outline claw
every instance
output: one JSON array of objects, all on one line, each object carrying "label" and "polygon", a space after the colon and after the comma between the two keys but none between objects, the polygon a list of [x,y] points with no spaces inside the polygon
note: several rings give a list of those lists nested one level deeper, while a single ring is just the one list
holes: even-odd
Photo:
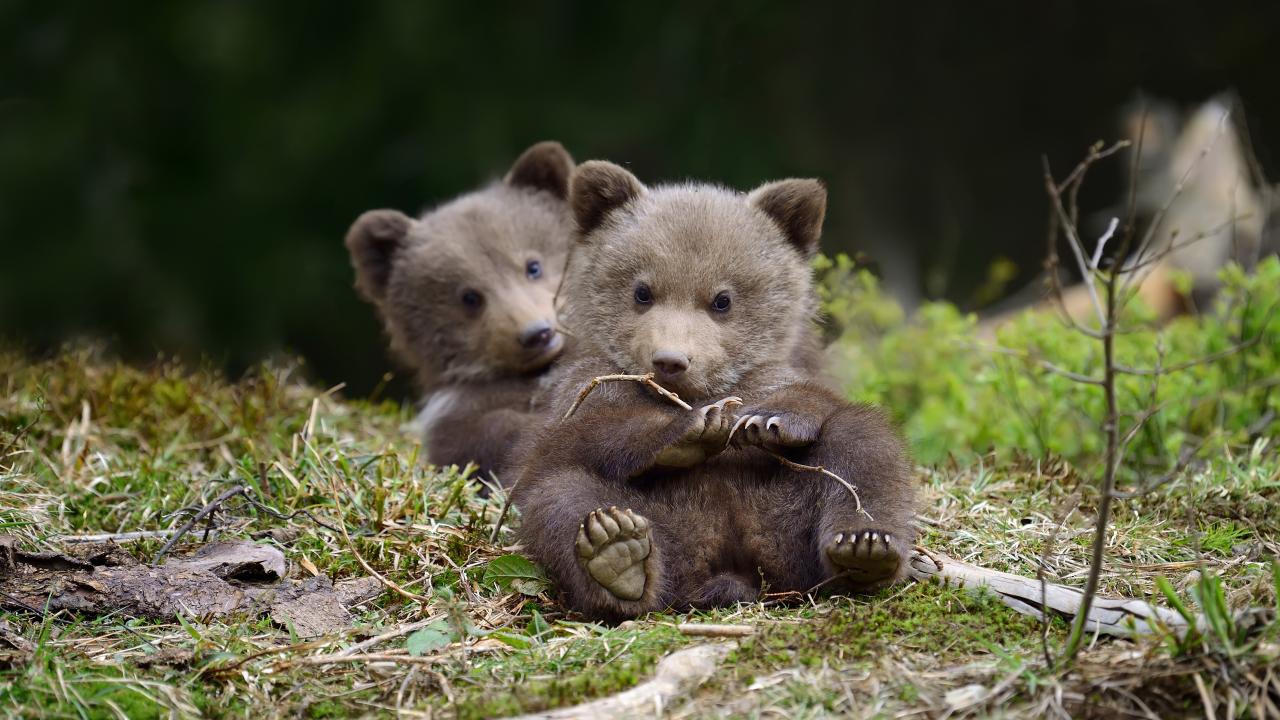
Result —
[{"label": "claw", "polygon": [[781,425],[781,418],[778,416],[770,417],[766,423],[766,429],[773,431],[776,431]]}]

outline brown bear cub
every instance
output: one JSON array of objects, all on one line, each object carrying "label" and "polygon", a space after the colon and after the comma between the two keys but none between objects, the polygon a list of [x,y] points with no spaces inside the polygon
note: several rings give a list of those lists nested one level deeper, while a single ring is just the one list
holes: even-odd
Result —
[{"label": "brown bear cub", "polygon": [[[913,524],[914,489],[902,443],[880,411],[849,403],[830,389],[816,370],[815,294],[808,262],[817,248],[827,197],[822,183],[810,179],[768,183],[748,195],[700,184],[647,188],[621,166],[593,161],[578,167],[569,195],[579,233],[564,289],[566,327],[580,341],[573,362],[562,363],[551,418],[533,445],[513,496],[523,516],[522,537],[529,551],[553,576],[571,607],[592,617],[617,620],[664,608],[710,607],[755,600],[762,591],[869,591],[901,578],[916,534]],[[597,375],[654,373],[657,381],[695,407],[685,411],[637,382],[604,383],[562,420],[581,388]],[[776,456],[834,471],[857,489],[864,512],[848,489],[826,475],[787,467]]]},{"label": "brown bear cub", "polygon": [[419,417],[429,461],[437,465],[477,463],[482,480],[492,471],[507,485],[514,479],[504,476],[515,440],[532,416],[531,404],[549,367],[565,347],[564,336],[558,332],[554,302],[574,228],[566,198],[574,161],[559,143],[545,141],[525,150],[502,181],[450,201],[414,219],[394,210],[366,211],[352,226],[345,240],[356,274],[356,288],[378,311],[397,357],[415,370],[426,400]]}]

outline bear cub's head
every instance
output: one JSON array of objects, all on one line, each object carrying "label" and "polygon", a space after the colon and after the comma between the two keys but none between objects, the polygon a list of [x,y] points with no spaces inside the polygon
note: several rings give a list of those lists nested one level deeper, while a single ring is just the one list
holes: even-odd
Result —
[{"label": "bear cub's head", "polygon": [[425,386],[464,381],[479,381],[536,373],[548,367],[564,348],[564,338],[557,330],[554,301],[574,228],[566,202],[574,161],[558,142],[542,142],[523,152],[503,180],[430,210],[416,220],[394,210],[366,211],[352,226],[345,240],[356,274],[356,288],[376,308],[385,325],[394,353],[416,370]]},{"label": "bear cub's head", "polygon": [[629,171],[607,162],[592,161],[580,165],[571,182],[570,201],[579,233],[564,290],[566,327],[584,344],[584,351],[608,358],[622,373],[655,373],[657,381],[691,400],[727,395],[748,372],[767,366],[789,366],[794,351],[811,335],[817,306],[809,261],[816,252],[826,205],[826,190],[818,180],[792,179],[768,183],[746,195],[702,183],[645,188]]}]

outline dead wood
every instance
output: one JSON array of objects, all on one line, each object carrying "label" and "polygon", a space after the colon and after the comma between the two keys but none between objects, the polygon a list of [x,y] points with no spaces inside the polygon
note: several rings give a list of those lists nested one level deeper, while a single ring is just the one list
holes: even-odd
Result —
[{"label": "dead wood", "polygon": [[[985,568],[953,559],[935,552],[928,553],[917,550],[909,562],[909,576],[918,581],[937,579],[964,587],[987,587],[1004,603],[1019,613],[1042,618],[1041,607],[1046,607],[1070,620],[1076,617],[1081,607],[1084,593],[1080,589],[1053,583],[1043,583],[1044,591],[1040,580]],[[1088,610],[1086,632],[1123,637],[1152,633],[1159,627],[1181,634],[1188,629],[1188,622],[1174,610],[1154,605],[1143,600],[1128,598],[1095,598]]]},{"label": "dead wood", "polygon": [[520,716],[516,720],[557,720],[629,717],[662,717],[666,708],[689,693],[711,677],[729,652],[738,646],[734,641],[699,645],[673,652],[659,661],[654,677],[629,690],[605,698],[571,707]]},{"label": "dead wood", "polygon": [[102,547],[77,548],[77,557],[56,553],[29,553],[19,550],[11,536],[0,538],[0,606],[36,612],[67,610],[93,614],[119,613],[126,616],[170,620],[180,616],[208,619],[235,615],[266,616],[304,636],[328,634],[349,627],[352,618],[347,609],[381,592],[381,586],[369,577],[335,584],[323,575],[302,580],[281,579],[287,573],[284,555],[273,547],[242,541],[220,542],[204,546],[189,556],[171,558],[163,565],[145,565],[120,559],[127,554]]}]

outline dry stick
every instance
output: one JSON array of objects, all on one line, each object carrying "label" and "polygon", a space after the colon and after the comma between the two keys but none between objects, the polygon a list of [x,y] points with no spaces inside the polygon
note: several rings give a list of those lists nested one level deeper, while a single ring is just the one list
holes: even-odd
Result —
[{"label": "dry stick", "polygon": [[[622,374],[601,376],[594,378],[585,386],[561,421],[571,417],[588,395],[601,384],[607,382],[628,381],[642,383],[685,410],[693,410],[691,406],[673,393],[656,383],[653,373],[641,375],[630,375]],[[762,447],[759,448],[792,470],[823,474],[838,481],[848,490],[855,500],[856,510],[869,520],[873,520],[872,516],[863,509],[859,495],[854,487],[843,478],[821,466],[809,465],[794,462],[775,452]]]},{"label": "dry stick", "polygon": [[157,538],[167,538],[179,531],[175,530],[145,530],[116,533],[108,533],[77,535],[61,535],[50,538],[53,542],[64,543],[79,543],[118,542]]},{"label": "dry stick", "polygon": [[280,662],[273,665],[273,671],[277,672],[295,666],[323,665],[345,663],[364,663],[387,662],[402,664],[421,665],[437,664],[442,660],[440,656],[422,656],[387,654],[373,654],[353,655],[329,654],[331,655],[308,656]]},{"label": "dry stick", "polygon": [[361,653],[386,641],[407,635],[443,618],[445,615],[436,615],[418,621],[401,626],[358,643],[338,653],[339,656],[354,655]]},{"label": "dry stick", "polygon": [[176,532],[157,553],[153,560],[153,564],[159,564],[160,561],[174,545],[198,523],[213,512],[223,503],[235,496],[246,492],[247,488],[242,485],[237,485],[222,493],[211,502],[206,505]]},{"label": "dry stick", "polygon": [[678,631],[683,635],[701,637],[746,637],[755,634],[755,627],[748,625],[706,624],[683,623],[676,626]]},{"label": "dry stick", "polygon": [[651,372],[643,375],[620,374],[600,376],[592,379],[588,385],[584,387],[562,419],[566,420],[573,415],[589,394],[602,384],[608,382],[628,381],[642,383],[680,407],[686,410],[692,410],[692,406],[681,399],[675,394],[658,384],[654,379],[655,375]]}]

